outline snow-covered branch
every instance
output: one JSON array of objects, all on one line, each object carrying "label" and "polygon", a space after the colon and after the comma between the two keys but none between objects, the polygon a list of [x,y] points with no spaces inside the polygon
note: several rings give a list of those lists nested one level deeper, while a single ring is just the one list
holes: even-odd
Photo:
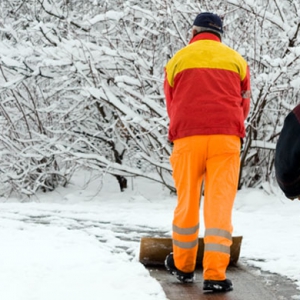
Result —
[{"label": "snow-covered branch", "polygon": [[121,1],[73,1],[43,0],[16,1],[2,0],[0,8],[0,125],[1,130],[0,147],[0,169],[1,195],[15,192],[30,195],[41,189],[45,191],[67,184],[76,168],[83,167],[111,173],[117,178],[121,190],[126,188],[126,176],[143,176],[166,185],[171,190],[175,190],[170,177],[171,171],[169,159],[172,149],[167,140],[168,122],[163,93],[163,68],[169,58],[178,50],[188,43],[193,20],[199,11],[214,11],[224,17],[224,35],[223,42],[239,51],[249,63],[252,76],[252,88],[251,111],[247,124],[247,133],[242,154],[241,185],[256,186],[272,177],[274,147],[285,115],[299,101],[300,49],[299,33],[300,29],[299,6],[295,1],[270,1],[267,6],[264,1],[237,0],[221,1],[201,1],[197,4],[179,0]]}]

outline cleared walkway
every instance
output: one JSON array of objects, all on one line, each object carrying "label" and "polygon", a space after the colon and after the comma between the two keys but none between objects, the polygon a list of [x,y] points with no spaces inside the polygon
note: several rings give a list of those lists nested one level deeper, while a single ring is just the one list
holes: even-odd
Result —
[{"label": "cleared walkway", "polygon": [[227,293],[218,293],[204,292],[202,289],[202,270],[197,270],[196,275],[196,281],[192,284],[183,284],[177,281],[175,277],[167,273],[167,271],[163,268],[148,268],[151,276],[158,280],[165,292],[168,299],[173,300],[225,300],[283,300],[300,299],[300,291],[298,291],[293,283],[283,277],[273,274],[267,274],[257,275],[258,271],[254,269],[244,267],[241,263],[236,266],[228,268],[227,275],[233,282],[234,290]]}]

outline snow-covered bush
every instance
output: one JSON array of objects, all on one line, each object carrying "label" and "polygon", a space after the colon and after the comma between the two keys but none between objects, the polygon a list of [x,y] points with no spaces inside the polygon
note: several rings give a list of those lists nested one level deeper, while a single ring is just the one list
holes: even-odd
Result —
[{"label": "snow-covered bush", "polygon": [[162,89],[163,62],[167,59],[162,48],[165,48],[165,16],[167,9],[158,2],[143,3],[143,7],[139,6],[139,2],[85,1],[71,1],[65,2],[49,0],[45,1],[3,1],[2,6],[1,78],[2,126],[3,136],[1,161],[2,171],[2,181],[7,183],[5,192],[13,190],[28,194],[34,194],[38,188],[52,189],[58,184],[65,184],[77,166],[97,169],[101,172],[108,172],[115,175],[122,190],[126,187],[125,175],[146,177],[165,183],[172,189],[172,185],[165,180],[169,177],[170,168],[168,162],[170,147],[167,142],[167,120]]},{"label": "snow-covered bush", "polygon": [[224,17],[225,33],[224,42],[242,53],[250,64],[252,76],[252,110],[246,126],[248,133],[242,154],[241,185],[254,186],[272,179],[274,148],[285,114],[297,103],[299,81],[297,77],[299,70],[299,5],[293,1],[274,1],[266,6],[263,1],[232,0],[224,1],[194,1],[172,0],[127,1],[93,0],[89,1],[69,0],[2,0],[0,6],[0,126],[0,169],[1,193],[6,195],[13,191],[29,195],[36,193],[37,189],[52,190],[57,186],[67,184],[76,168],[91,168],[100,173],[108,172],[116,176],[121,190],[125,189],[127,176],[143,176],[165,184],[170,190],[174,190],[169,162],[171,146],[167,141],[168,120],[163,95],[163,68],[168,59],[189,41],[193,18],[201,11],[215,11]]}]

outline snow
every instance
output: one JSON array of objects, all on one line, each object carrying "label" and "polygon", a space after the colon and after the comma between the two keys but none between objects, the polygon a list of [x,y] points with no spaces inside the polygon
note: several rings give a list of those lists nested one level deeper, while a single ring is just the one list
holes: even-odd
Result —
[{"label": "snow", "polygon": [[[1,284],[0,299],[17,300],[50,299],[61,300],[70,299],[74,300],[115,299],[167,299],[158,282],[153,279],[145,268],[138,260],[140,238],[145,235],[158,236],[162,232],[166,235],[170,235],[173,210],[177,199],[159,184],[143,179],[129,179],[129,188],[123,193],[119,192],[116,179],[109,175],[105,176],[103,182],[98,178],[91,179],[85,172],[75,175],[72,184],[66,188],[60,188],[51,193],[39,194],[37,198],[24,202],[14,198],[1,199],[0,208],[0,238],[2,242],[0,249],[0,280]],[[275,186],[275,194],[271,195],[259,189],[245,189],[238,192],[233,213],[234,235],[244,235],[241,251],[241,259],[266,271],[274,272],[291,278],[300,286],[300,217],[300,202],[287,200]],[[203,235],[203,222],[199,235]]]}]

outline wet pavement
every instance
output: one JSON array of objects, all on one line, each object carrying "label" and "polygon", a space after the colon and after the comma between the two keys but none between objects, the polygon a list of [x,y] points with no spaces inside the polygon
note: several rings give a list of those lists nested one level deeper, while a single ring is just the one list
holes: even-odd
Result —
[{"label": "wet pavement", "polygon": [[232,280],[234,288],[233,291],[225,293],[218,293],[204,292],[202,289],[202,270],[200,269],[196,271],[196,281],[192,284],[183,284],[177,281],[175,277],[166,272],[164,268],[148,268],[151,275],[153,277],[160,283],[165,292],[168,299],[173,300],[208,300],[206,299],[215,300],[285,300],[300,299],[300,292],[292,281],[284,277],[275,274],[263,273],[257,269],[239,263],[235,266],[230,266],[227,271],[228,278]]}]

